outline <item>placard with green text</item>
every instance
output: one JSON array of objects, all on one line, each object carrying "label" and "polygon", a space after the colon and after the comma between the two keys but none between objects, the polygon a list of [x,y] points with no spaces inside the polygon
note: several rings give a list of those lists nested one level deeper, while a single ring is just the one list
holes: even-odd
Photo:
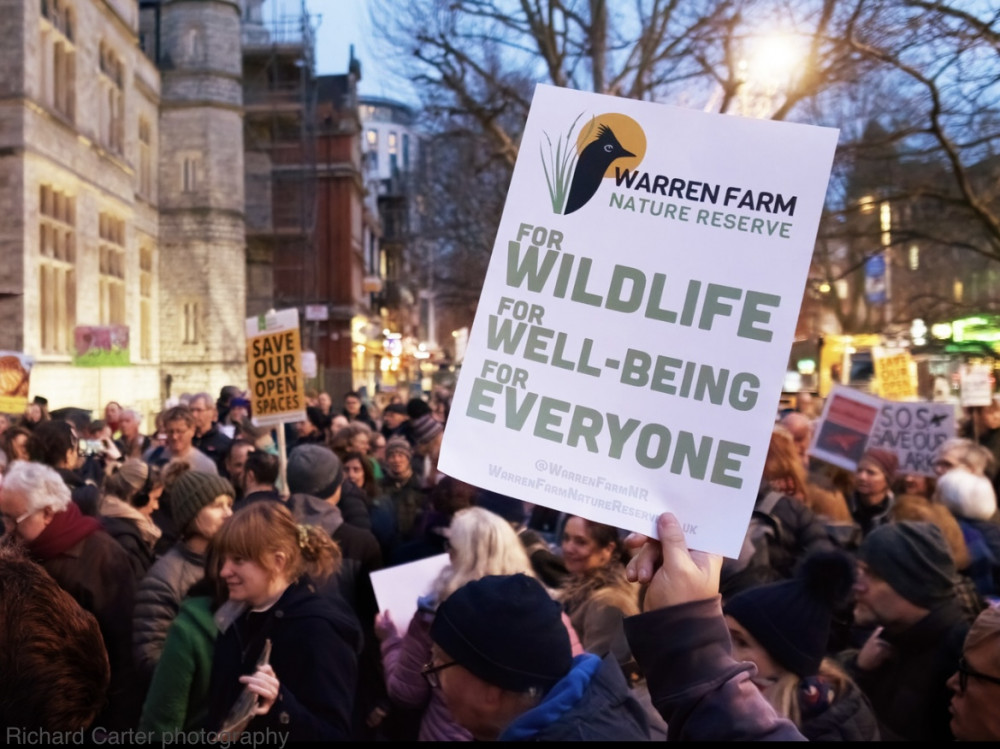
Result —
[{"label": "placard with green text", "polygon": [[665,510],[677,514],[692,548],[736,556],[757,494],[838,137],[835,129],[734,117],[541,85],[536,89],[445,432],[439,466],[444,473],[477,486],[629,530],[655,535],[655,518]]}]

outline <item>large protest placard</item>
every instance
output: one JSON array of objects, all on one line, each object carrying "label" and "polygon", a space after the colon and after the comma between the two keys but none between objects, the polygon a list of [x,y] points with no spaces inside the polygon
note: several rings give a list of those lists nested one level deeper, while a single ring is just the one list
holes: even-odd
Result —
[{"label": "large protest placard", "polygon": [[248,372],[252,413],[255,423],[262,425],[271,425],[305,420],[305,401],[304,380],[301,362],[301,351],[298,309],[285,309],[246,319],[246,336]]},{"label": "large protest placard", "polygon": [[854,471],[862,454],[868,448],[886,448],[896,453],[900,472],[930,476],[935,475],[932,465],[936,451],[945,440],[955,436],[955,420],[954,407],[951,403],[891,401],[839,385],[830,392],[809,450],[810,455],[848,470]]},{"label": "large protest placard", "polygon": [[30,374],[35,359],[21,352],[9,351],[0,351],[0,413],[21,414],[27,406],[29,392]]},{"label": "large protest placard", "polygon": [[757,491],[778,402],[837,139],[836,130],[725,116],[541,85],[537,86],[445,432],[439,466],[445,473],[475,485],[630,530],[653,534],[657,515],[668,510],[677,515],[693,548],[735,556],[741,546]]}]

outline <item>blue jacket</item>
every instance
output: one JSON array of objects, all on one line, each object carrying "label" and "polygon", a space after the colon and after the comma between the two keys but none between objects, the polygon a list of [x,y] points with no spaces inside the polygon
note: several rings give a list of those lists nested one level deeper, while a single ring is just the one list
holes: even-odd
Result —
[{"label": "blue jacket", "polygon": [[575,657],[571,671],[551,689],[539,705],[518,717],[499,737],[499,741],[648,741],[650,737],[647,718],[640,704],[632,697],[620,667],[612,654],[601,658],[591,653]]},{"label": "blue jacket", "polygon": [[732,645],[722,612],[720,595],[708,599],[668,607],[629,617],[624,620],[625,631],[634,656],[646,678],[652,701],[668,725],[668,740],[709,741],[771,741],[806,740],[793,724],[778,715],[750,679],[756,668],[749,662],[737,662],[732,656]]}]

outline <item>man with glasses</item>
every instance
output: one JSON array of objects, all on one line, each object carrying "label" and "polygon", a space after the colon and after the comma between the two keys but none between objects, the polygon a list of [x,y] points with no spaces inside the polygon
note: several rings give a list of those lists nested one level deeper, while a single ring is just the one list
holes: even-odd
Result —
[{"label": "man with glasses", "polygon": [[18,461],[10,467],[0,487],[0,514],[6,539],[21,543],[32,560],[40,564],[63,589],[96,618],[107,650],[111,673],[108,706],[95,723],[109,729],[135,727],[141,705],[131,686],[131,624],[136,585],[127,553],[101,526],[98,520],[82,514],[60,474],[52,468],[36,462]]},{"label": "man with glasses", "polygon": [[960,741],[1000,741],[1000,608],[992,606],[980,613],[967,635],[958,669],[946,683],[953,692],[950,705],[952,734]]},{"label": "man with glasses", "polygon": [[163,418],[166,445],[153,448],[143,455],[143,461],[161,468],[173,460],[188,463],[192,470],[217,475],[219,473],[216,463],[209,457],[194,446],[193,442],[196,432],[195,416],[187,406],[180,405],[169,409]]},{"label": "man with glasses", "polygon": [[505,576],[487,576],[465,584],[441,603],[431,624],[432,661],[421,671],[431,687],[440,689],[453,718],[478,740],[583,741],[587,740],[650,741],[648,720],[643,707],[633,698],[615,657],[586,654],[573,658],[569,638],[559,606],[536,579],[520,574]]},{"label": "man with glasses", "polygon": [[957,599],[955,566],[942,532],[932,523],[907,521],[878,526],[867,536],[858,549],[859,568],[854,588],[854,625],[872,632],[860,650],[842,653],[841,660],[872,703],[882,740],[951,740],[948,679],[956,670],[969,623]]},{"label": "man with glasses", "polygon": [[214,401],[209,394],[202,392],[192,397],[188,406],[194,418],[195,424],[195,435],[191,444],[215,462],[220,475],[226,476],[225,459],[232,444],[233,440],[219,430],[217,420],[218,412]]}]

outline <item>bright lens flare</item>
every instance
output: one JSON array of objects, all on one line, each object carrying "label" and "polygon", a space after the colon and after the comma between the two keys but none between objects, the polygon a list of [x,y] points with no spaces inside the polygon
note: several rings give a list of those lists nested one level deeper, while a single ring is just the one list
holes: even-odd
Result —
[{"label": "bright lens flare", "polygon": [[748,60],[749,74],[759,80],[778,81],[787,81],[804,62],[806,50],[802,39],[786,34],[776,33],[757,38],[751,48]]}]

